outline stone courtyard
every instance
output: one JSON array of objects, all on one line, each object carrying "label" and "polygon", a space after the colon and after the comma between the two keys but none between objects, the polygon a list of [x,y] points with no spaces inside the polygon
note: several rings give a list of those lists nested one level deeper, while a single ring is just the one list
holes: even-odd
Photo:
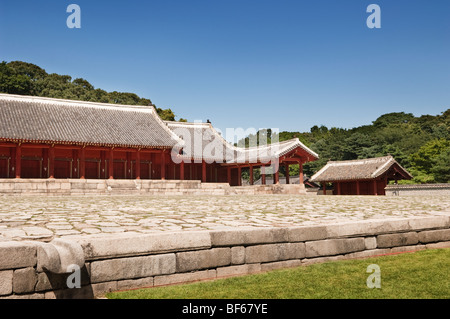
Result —
[{"label": "stone courtyard", "polygon": [[450,196],[421,196],[395,197],[373,196],[310,196],[288,195],[228,195],[164,196],[130,195],[37,196],[0,196],[0,241],[17,240],[36,240],[48,242],[56,238],[89,235],[99,235],[119,233],[152,233],[172,231],[220,230],[235,228],[251,228],[318,225],[372,219],[388,219],[440,215],[450,215]]}]

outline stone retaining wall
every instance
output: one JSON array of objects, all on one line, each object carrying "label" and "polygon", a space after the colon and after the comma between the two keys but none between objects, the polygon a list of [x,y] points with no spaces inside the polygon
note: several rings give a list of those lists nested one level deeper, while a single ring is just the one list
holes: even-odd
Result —
[{"label": "stone retaining wall", "polygon": [[[424,249],[450,247],[450,216],[434,216],[402,219],[372,220],[329,225],[262,228],[151,234],[126,234],[111,236],[87,236],[69,239],[58,239],[49,243],[31,242],[0,242],[0,298],[94,298],[110,291],[156,286],[256,273],[281,268],[285,268],[338,259],[359,258],[392,253]],[[73,276],[73,264],[81,268],[81,288],[67,288],[67,280]]]},{"label": "stone retaining wall", "polygon": [[385,191],[387,196],[405,196],[428,195],[450,195],[450,183],[445,184],[415,184],[393,185],[386,185]]},{"label": "stone retaining wall", "polygon": [[271,185],[259,185],[236,187],[232,187],[227,183],[203,183],[198,180],[125,180],[75,179],[0,179],[0,194],[45,195],[91,195],[130,194],[159,195],[211,195],[256,194],[306,194],[304,185],[293,184],[287,185],[283,184]]}]

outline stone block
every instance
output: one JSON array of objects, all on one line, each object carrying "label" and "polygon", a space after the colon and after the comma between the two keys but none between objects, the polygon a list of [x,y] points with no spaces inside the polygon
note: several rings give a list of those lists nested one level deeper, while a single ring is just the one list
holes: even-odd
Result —
[{"label": "stone block", "polygon": [[198,271],[186,273],[178,273],[169,275],[155,276],[154,279],[154,286],[158,286],[175,284],[193,282],[203,280],[216,279],[216,269],[208,269],[206,270]]},{"label": "stone block", "polygon": [[126,279],[130,279],[153,276],[157,275],[174,273],[176,269],[176,261],[175,254],[162,254],[164,255],[143,256],[137,257],[121,258],[97,261],[91,263],[90,268],[91,282],[94,283]]},{"label": "stone block", "polygon": [[377,242],[376,237],[366,237],[365,240],[365,249],[369,250],[377,248]]},{"label": "stone block", "polygon": [[296,267],[301,266],[302,264],[301,260],[294,259],[296,260],[289,260],[281,261],[266,263],[262,263],[261,266],[261,271],[269,271],[279,269],[293,268]]},{"label": "stone block", "polygon": [[37,280],[37,275],[33,267],[26,267],[28,268],[16,269],[13,274],[13,289],[14,293],[22,294],[25,293],[29,293],[34,292],[34,288],[36,284]]},{"label": "stone block", "polygon": [[152,287],[154,284],[154,278],[152,277],[148,277],[144,278],[136,279],[123,280],[117,281],[117,290],[126,290],[130,289],[143,288]]},{"label": "stone block", "polygon": [[60,188],[62,190],[70,190],[71,188],[71,183],[67,182],[62,182]]},{"label": "stone block", "polygon": [[211,239],[211,244],[213,247],[222,246],[232,246],[249,245],[269,243],[274,243],[287,242],[289,238],[288,237],[288,232],[287,228],[275,228],[254,229],[225,230],[221,231],[210,231]]},{"label": "stone block", "polygon": [[450,241],[450,229],[438,229],[440,230],[436,230],[422,231],[418,233],[419,242],[424,243],[428,243],[446,241]]},{"label": "stone block", "polygon": [[415,232],[408,232],[404,233],[388,234],[378,235],[377,238],[377,247],[382,248],[386,248],[400,246],[414,245],[418,243],[418,234]]},{"label": "stone block", "polygon": [[113,236],[93,237],[77,239],[84,251],[85,259],[92,260],[106,258],[126,256],[132,256],[148,254],[155,254],[176,251],[203,249],[211,247],[211,242],[209,232],[205,231],[196,231],[194,232],[176,232],[152,234],[116,234]]},{"label": "stone block", "polygon": [[184,272],[212,268],[229,265],[231,264],[231,248],[211,248],[213,249],[205,250],[184,252],[176,253],[176,272]]},{"label": "stone block", "polygon": [[300,227],[290,227],[288,230],[288,234],[289,242],[300,242],[325,239],[327,238],[327,226],[302,226]]},{"label": "stone block", "polygon": [[409,219],[410,230],[414,230],[430,229],[437,228],[449,228],[450,226],[450,216],[433,216],[431,217],[414,217]]},{"label": "stone block", "polygon": [[426,248],[429,249],[437,249],[450,248],[450,241],[445,241],[447,242],[442,242],[436,243],[426,244]]},{"label": "stone block", "polygon": [[224,267],[221,267],[217,268],[217,277],[219,278],[224,277],[239,276],[260,272],[261,270],[261,265],[259,264],[244,264],[242,265],[236,265]]},{"label": "stone block", "polygon": [[312,257],[327,256],[338,255],[364,250],[365,248],[365,242],[364,238],[361,237],[357,238],[333,239],[307,242],[305,243],[306,253],[306,257]]},{"label": "stone block", "polygon": [[34,243],[22,242],[18,242],[8,241],[6,242],[0,242],[0,270],[6,269],[10,269],[27,267],[36,265],[36,246]]},{"label": "stone block", "polygon": [[291,259],[297,259],[305,257],[305,243],[283,243],[281,244],[271,244],[250,246],[246,247],[245,256],[245,263],[255,263],[270,262]]},{"label": "stone block", "polygon": [[233,246],[235,247],[231,247],[231,264],[235,265],[242,264],[245,262],[245,247],[243,246]]},{"label": "stone block", "polygon": [[[59,274],[48,272],[37,272],[37,282],[35,287],[35,291],[39,292],[49,290],[59,290],[68,288],[67,281],[72,274],[72,273]],[[86,267],[82,267],[80,270],[80,276],[81,274],[80,282],[82,286],[88,285],[90,282],[90,277]],[[73,279],[71,276],[70,279]],[[69,282],[72,283],[72,280]]]},{"label": "stone block", "polygon": [[3,270],[5,271],[0,271],[0,296],[2,296],[12,294],[13,288],[13,270]]},{"label": "stone block", "polygon": [[40,299],[44,299],[44,294],[42,293],[33,293],[31,294],[12,295],[11,295],[4,297],[5,299],[22,300],[29,300]]},{"label": "stone block", "polygon": [[391,249],[387,248],[385,249],[371,249],[357,252],[346,254],[345,257],[347,259],[351,259],[364,258],[378,256],[385,255],[391,253]]},{"label": "stone block", "polygon": [[10,191],[14,190],[14,184],[12,183],[2,183],[4,182],[0,183],[0,190],[5,191]]},{"label": "stone block", "polygon": [[94,298],[94,294],[91,285],[87,286],[83,286],[80,288],[65,289],[59,290],[49,291],[44,293],[44,298],[47,299],[92,299]]},{"label": "stone block", "polygon": [[105,294],[111,292],[116,291],[118,290],[118,286],[117,281],[108,281],[110,282],[95,283],[91,285],[92,292],[95,298],[96,297],[101,296]]},{"label": "stone block", "polygon": [[308,265],[320,263],[337,261],[346,259],[344,255],[339,255],[335,256],[320,257],[312,258],[307,258],[300,260],[302,261],[302,265]]},{"label": "stone block", "polygon": [[391,248],[391,253],[400,253],[409,252],[413,252],[426,249],[426,246],[424,245],[412,245],[408,246],[400,246]]},{"label": "stone block", "polygon": [[31,183],[16,183],[14,189],[17,190],[28,191],[32,190],[36,190],[37,188],[37,184]]},{"label": "stone block", "polygon": [[370,220],[362,221],[355,221],[335,224],[331,225],[327,225],[327,234],[328,238],[352,237],[367,236],[371,236],[384,233],[389,233],[401,231],[408,231],[410,228],[409,219],[405,218],[399,219]]}]

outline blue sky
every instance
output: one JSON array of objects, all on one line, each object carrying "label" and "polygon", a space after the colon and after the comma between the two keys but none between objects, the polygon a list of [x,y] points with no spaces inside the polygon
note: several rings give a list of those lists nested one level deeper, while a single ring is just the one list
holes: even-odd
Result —
[{"label": "blue sky", "polygon": [[[277,128],[281,131],[308,131],[314,124],[347,128],[369,124],[383,113],[404,111],[417,115],[428,114],[437,115],[450,107],[450,0],[421,1],[341,0],[290,1],[244,0],[84,1],[79,0],[11,1],[0,0],[0,60],[10,61],[19,60],[37,64],[49,72],[84,78],[96,87],[111,91],[133,92],[142,97],[149,98],[159,107],[172,109],[178,116],[193,121],[210,119],[213,125],[224,131],[228,127]],[[366,25],[367,5],[377,3],[381,9],[381,29],[369,29]],[[81,29],[68,29],[66,8],[73,2],[81,7]]]}]

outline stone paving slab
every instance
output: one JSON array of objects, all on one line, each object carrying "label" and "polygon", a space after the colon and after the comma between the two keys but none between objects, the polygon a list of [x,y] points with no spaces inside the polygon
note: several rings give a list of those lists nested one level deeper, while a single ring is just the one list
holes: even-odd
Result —
[{"label": "stone paving slab", "polygon": [[324,225],[334,223],[374,219],[399,218],[440,215],[450,216],[450,196],[429,196],[394,197],[378,196],[304,196],[280,195],[180,196],[114,195],[52,196],[48,197],[0,195],[0,241],[15,240],[29,240],[50,241],[55,238],[67,238],[93,234],[98,235],[120,233],[131,233],[143,234],[173,231],[223,230],[225,229]]}]

